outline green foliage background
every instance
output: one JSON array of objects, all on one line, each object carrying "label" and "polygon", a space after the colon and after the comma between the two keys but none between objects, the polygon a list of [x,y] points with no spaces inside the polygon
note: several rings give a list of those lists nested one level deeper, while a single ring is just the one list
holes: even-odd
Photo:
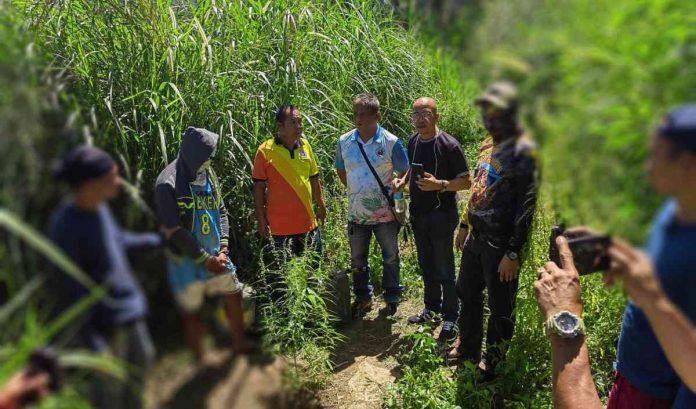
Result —
[{"label": "green foliage background", "polygon": [[[351,95],[371,90],[381,99],[386,127],[404,139],[410,132],[408,115],[413,98],[431,94],[440,102],[443,128],[460,139],[472,164],[482,131],[470,100],[493,79],[508,78],[519,82],[523,97],[525,122],[541,143],[544,184],[522,270],[515,337],[498,383],[477,386],[472,368],[453,374],[433,357],[434,342],[428,333],[415,333],[402,357],[403,374],[384,403],[389,407],[487,407],[501,397],[508,407],[551,407],[548,342],[543,335],[531,288],[536,268],[546,261],[549,227],[560,218],[571,224],[586,223],[639,242],[660,199],[650,192],[640,167],[646,153],[645,137],[651,125],[673,105],[696,99],[696,7],[689,2],[634,0],[537,0],[468,2],[448,28],[433,22],[419,9],[397,8],[398,15],[372,1],[206,1],[170,8],[167,1],[72,0],[0,2],[0,206],[41,230],[61,191],[48,178],[50,161],[76,143],[91,142],[116,154],[129,185],[129,196],[114,207],[129,227],[155,228],[148,214],[154,177],[176,154],[181,132],[188,124],[209,128],[223,136],[216,163],[233,221],[235,261],[252,281],[263,268],[258,256],[263,246],[253,233],[250,163],[258,144],[273,134],[272,110],[280,103],[300,105],[305,117],[305,133],[318,152],[332,216],[324,231],[326,256],[312,278],[302,259],[292,269],[290,326],[272,312],[267,326],[284,331],[273,347],[310,362],[312,382],[326,375],[335,338],[314,342],[303,332],[305,319],[327,318],[316,281],[335,269],[347,266],[348,256],[343,226],[345,202],[331,167],[336,137],[350,129]],[[46,271],[44,254],[37,254],[15,234],[0,237],[0,299],[27,299],[13,314],[0,338],[5,354],[30,351],[49,319],[46,297],[38,296],[37,272]],[[602,395],[607,393],[624,298],[616,291],[605,291],[597,277],[583,278],[583,294],[595,380]],[[148,270],[141,276],[155,307],[170,306],[163,271]],[[419,298],[420,283],[412,243],[403,243],[403,271],[409,297]],[[79,399],[70,391],[50,405],[74,407]],[[0,365],[0,380],[21,365],[21,359]],[[154,312],[167,324],[166,309]],[[379,266],[376,253],[370,263]]]},{"label": "green foliage background", "polygon": [[[390,407],[488,407],[503,397],[506,407],[551,407],[549,342],[543,337],[531,287],[536,268],[545,262],[549,230],[554,222],[563,221],[570,225],[585,224],[629,238],[638,244],[644,239],[651,218],[662,199],[650,191],[642,166],[647,150],[647,136],[651,129],[671,107],[696,100],[696,6],[688,2],[672,1],[640,1],[525,0],[515,1],[468,1],[446,30],[430,21],[422,22],[420,10],[403,7],[413,24],[436,44],[458,56],[464,75],[477,78],[481,86],[498,79],[511,79],[521,87],[524,121],[541,145],[543,178],[541,204],[537,212],[521,277],[515,333],[501,380],[492,385],[477,385],[472,370],[455,375],[438,366],[428,366],[423,351],[415,348],[405,354],[405,375],[397,384],[388,403]],[[624,299],[617,290],[605,290],[597,276],[582,279],[586,323],[594,377],[600,393],[605,399],[611,384],[611,373]],[[413,336],[415,345],[427,344],[421,333]]]}]

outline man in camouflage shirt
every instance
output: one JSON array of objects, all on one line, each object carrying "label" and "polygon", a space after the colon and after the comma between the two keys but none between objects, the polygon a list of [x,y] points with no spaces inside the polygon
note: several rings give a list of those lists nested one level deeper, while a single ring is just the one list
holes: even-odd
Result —
[{"label": "man in camouflage shirt", "polygon": [[[457,283],[457,292],[461,302],[459,325],[460,338],[448,353],[449,358],[472,361],[478,364],[484,378],[491,379],[494,375],[494,368],[504,357],[507,344],[512,337],[514,325],[514,308],[518,285],[518,274],[520,265],[519,254],[525,243],[531,226],[537,194],[537,168],[535,158],[535,145],[524,133],[519,125],[517,117],[517,91],[512,84],[501,82],[492,85],[476,101],[482,112],[483,122],[489,136],[482,142],[473,178],[470,201],[456,239],[457,246],[462,250],[461,266]],[[481,358],[481,347],[483,335],[483,289],[488,290],[488,306],[491,312],[487,329],[485,354]]]}]

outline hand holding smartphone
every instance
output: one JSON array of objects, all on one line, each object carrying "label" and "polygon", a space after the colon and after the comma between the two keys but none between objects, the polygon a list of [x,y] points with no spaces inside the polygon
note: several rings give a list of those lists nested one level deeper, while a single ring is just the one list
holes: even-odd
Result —
[{"label": "hand holding smartphone", "polygon": [[424,173],[425,173],[423,165],[419,163],[413,163],[412,162],[411,167],[412,176],[416,178],[415,180],[417,181],[423,178],[424,178]]},{"label": "hand holding smartphone", "polygon": [[566,232],[563,223],[553,226],[550,238],[549,259],[560,266],[560,255],[556,245],[556,238],[560,235],[566,236],[568,240],[568,245],[571,251],[576,269],[580,275],[584,275],[596,272],[603,272],[609,269],[610,261],[607,251],[611,243],[611,236],[592,233],[585,233],[575,234],[571,232]]}]

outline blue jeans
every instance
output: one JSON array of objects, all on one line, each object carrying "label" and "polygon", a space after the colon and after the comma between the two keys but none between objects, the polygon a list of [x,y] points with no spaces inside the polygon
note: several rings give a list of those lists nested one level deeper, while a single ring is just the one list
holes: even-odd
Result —
[{"label": "blue jeans", "polygon": [[353,273],[353,283],[354,293],[357,301],[366,301],[372,299],[373,289],[370,279],[370,272],[368,261],[369,250],[373,232],[382,251],[383,269],[382,285],[385,301],[389,303],[395,303],[399,301],[401,293],[400,278],[400,263],[398,245],[398,234],[401,227],[397,221],[373,225],[363,225],[350,222],[348,226],[348,235],[351,253],[351,269]]}]

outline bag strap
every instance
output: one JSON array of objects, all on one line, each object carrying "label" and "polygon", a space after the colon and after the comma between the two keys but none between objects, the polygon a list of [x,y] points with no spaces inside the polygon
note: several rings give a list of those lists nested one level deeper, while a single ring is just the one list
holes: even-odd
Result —
[{"label": "bag strap", "polygon": [[388,190],[384,185],[371,163],[367,156],[362,144],[358,141],[356,141],[362,155],[372,174],[379,185],[381,190],[383,194],[386,198],[390,206],[394,207],[394,200]]}]

